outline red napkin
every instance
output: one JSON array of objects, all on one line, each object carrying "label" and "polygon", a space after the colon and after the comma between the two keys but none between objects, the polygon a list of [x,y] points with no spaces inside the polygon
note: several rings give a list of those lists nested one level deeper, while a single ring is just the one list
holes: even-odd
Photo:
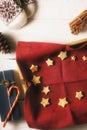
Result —
[{"label": "red napkin", "polygon": [[[78,45],[73,45],[73,46],[57,44],[52,43],[30,42],[19,42],[17,48],[16,55],[16,59],[24,78],[26,82],[31,84],[28,88],[25,96],[24,111],[25,118],[29,126],[33,128],[38,128],[42,129],[46,128],[52,129],[56,128],[60,128],[77,124],[80,124],[87,123],[87,43],[83,43]],[[33,65],[38,67],[37,71],[33,72],[32,71],[31,66]],[[39,78],[39,83],[35,83],[37,82],[32,78],[35,76]],[[49,59],[53,62],[52,64],[48,66],[47,62],[45,62]],[[62,60],[63,56],[61,58],[61,51],[62,53],[66,52],[65,56],[64,60],[63,58]],[[48,88],[48,90],[43,90]]]}]

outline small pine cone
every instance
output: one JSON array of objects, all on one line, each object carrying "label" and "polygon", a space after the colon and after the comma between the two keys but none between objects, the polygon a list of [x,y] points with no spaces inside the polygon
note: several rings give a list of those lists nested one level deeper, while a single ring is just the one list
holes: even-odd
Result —
[{"label": "small pine cone", "polygon": [[1,32],[0,35],[0,50],[1,52],[7,54],[5,53],[10,53],[10,47],[9,43],[5,37],[4,38],[4,34],[3,36]]}]

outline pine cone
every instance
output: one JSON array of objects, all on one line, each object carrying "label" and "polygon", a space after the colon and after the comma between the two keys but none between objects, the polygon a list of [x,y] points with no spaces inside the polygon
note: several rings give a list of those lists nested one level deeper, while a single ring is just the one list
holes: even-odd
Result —
[{"label": "pine cone", "polygon": [[7,54],[5,53],[10,53],[10,46],[8,41],[7,40],[4,36],[5,35],[2,35],[1,31],[0,34],[0,50],[1,52]]}]

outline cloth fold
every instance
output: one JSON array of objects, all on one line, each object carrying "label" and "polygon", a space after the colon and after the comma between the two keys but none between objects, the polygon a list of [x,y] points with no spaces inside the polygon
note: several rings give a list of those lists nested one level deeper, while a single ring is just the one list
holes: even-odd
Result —
[{"label": "cloth fold", "polygon": [[[18,44],[16,52],[16,58],[17,62],[25,80],[27,83],[28,88],[25,95],[24,108],[24,112],[25,118],[27,122],[30,127],[43,129],[46,128],[52,129],[57,128],[62,128],[67,126],[71,126],[76,124],[80,124],[87,123],[87,102],[86,104],[87,96],[87,48],[87,44],[86,42],[78,45],[72,45],[74,46],[59,44],[52,43],[36,42],[21,42],[21,40]],[[38,66],[38,70],[37,71],[33,73],[30,69],[32,65],[37,66]],[[54,62],[49,67],[46,61],[48,60],[49,59]],[[63,104],[61,105],[60,99],[63,100],[66,105]],[[38,81],[36,80],[39,80],[39,84],[33,83]],[[30,83],[28,86],[28,82]],[[38,79],[33,79],[36,78]]]}]

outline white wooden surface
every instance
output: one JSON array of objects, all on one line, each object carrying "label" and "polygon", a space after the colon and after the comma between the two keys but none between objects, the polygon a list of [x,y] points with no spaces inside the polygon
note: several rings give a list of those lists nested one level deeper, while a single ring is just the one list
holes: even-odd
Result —
[{"label": "white wooden surface", "polygon": [[[38,6],[38,8],[35,16],[33,20],[27,24],[28,25],[19,30],[15,30],[9,29],[0,21],[0,31],[7,35],[11,40],[12,42],[12,46],[15,42],[17,46],[17,42],[19,41],[39,41],[54,42],[63,44],[64,43],[69,43],[69,42],[84,38],[87,38],[87,28],[83,29],[83,30],[80,34],[75,36],[76,35],[71,34],[69,26],[69,22],[84,10],[87,9],[87,0],[37,0]],[[15,59],[15,50],[14,53],[13,53],[9,55],[0,54],[0,68],[2,68],[6,70],[8,69],[12,69],[16,70],[17,69],[17,65]],[[15,123],[14,121],[6,124],[8,125],[4,128],[2,128],[2,123],[0,123],[0,130],[20,130],[18,129],[25,130],[33,130],[28,127],[24,119]],[[87,124],[79,126],[78,126],[66,128],[60,130],[87,130]]]}]

